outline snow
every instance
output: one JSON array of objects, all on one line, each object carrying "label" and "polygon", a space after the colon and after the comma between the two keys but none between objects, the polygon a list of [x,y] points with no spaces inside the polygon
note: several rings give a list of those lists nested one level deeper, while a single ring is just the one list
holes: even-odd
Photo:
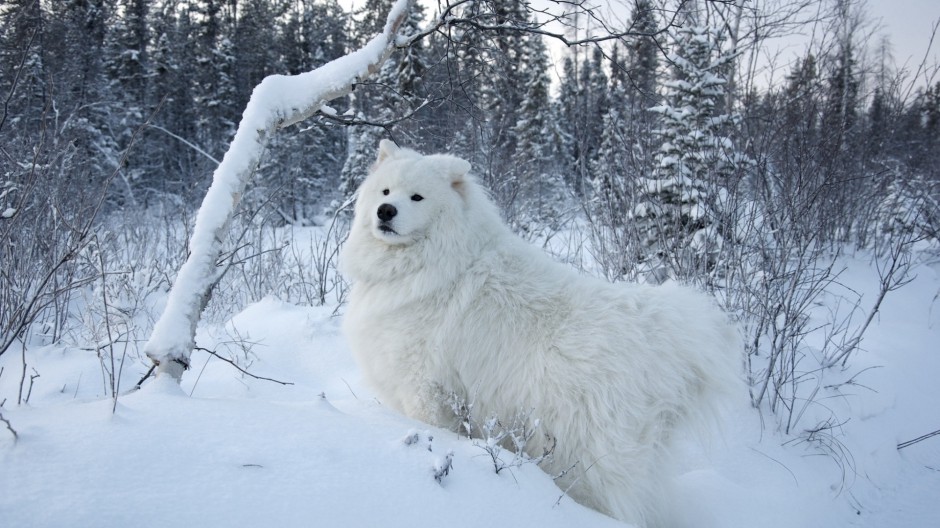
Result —
[{"label": "snow", "polygon": [[[487,525],[536,523],[542,526],[616,526],[613,521],[564,499],[554,507],[562,492],[535,465],[513,468],[512,475],[496,476],[482,450],[452,433],[435,430],[385,410],[361,385],[357,371],[338,333],[338,322],[330,308],[305,308],[267,299],[248,307],[225,326],[237,327],[244,338],[257,343],[254,373],[293,382],[289,387],[247,378],[215,359],[200,373],[205,356],[194,355],[194,367],[179,386],[169,377],[157,378],[139,391],[121,398],[113,415],[110,401],[96,398],[88,378],[77,388],[79,367],[71,362],[41,362],[43,385],[65,389],[35,394],[30,406],[2,410],[20,435],[18,441],[0,435],[0,504],[5,526],[246,526],[308,526],[312,523],[333,526],[410,526],[436,519],[442,524]],[[208,328],[200,333],[200,345],[214,347],[212,333],[224,336],[233,328]],[[453,450],[453,469],[438,482],[433,478]],[[89,372],[94,370],[94,357],[85,357]],[[12,384],[4,383],[0,388],[11,392]],[[418,434],[419,443],[407,441]]]},{"label": "snow", "polygon": [[[288,385],[251,378],[206,352],[196,351],[180,385],[167,376],[146,382],[141,390],[120,396],[114,413],[95,351],[46,345],[27,351],[38,373],[29,404],[15,406],[20,364],[17,352],[0,356],[0,401],[7,400],[0,412],[20,436],[16,441],[0,422],[0,503],[4,526],[428,526],[623,526],[564,497],[550,477],[530,463],[496,473],[484,445],[400,416],[381,405],[364,383],[341,334],[336,306],[308,307],[267,298],[250,305],[224,323],[200,325],[197,345],[229,356],[253,374],[292,383]],[[855,381],[821,389],[824,395],[806,413],[804,426],[834,414],[842,424],[818,444],[776,431],[774,418],[749,407],[746,393],[728,411],[720,433],[705,447],[688,441],[678,447],[675,512],[678,526],[699,528],[829,526],[841,527],[940,526],[940,436],[898,451],[895,445],[938,429],[940,313],[934,300],[940,288],[937,264],[920,263],[914,282],[887,296],[880,313],[846,372],[833,371],[831,380]],[[878,278],[865,254],[841,262],[847,269],[839,282],[862,295],[863,307],[874,300]],[[146,361],[128,361],[121,386],[131,387],[146,371]],[[819,453],[823,441],[842,446],[850,456],[847,463]],[[819,310],[835,309],[834,295]],[[441,474],[450,456],[451,471]]]}]

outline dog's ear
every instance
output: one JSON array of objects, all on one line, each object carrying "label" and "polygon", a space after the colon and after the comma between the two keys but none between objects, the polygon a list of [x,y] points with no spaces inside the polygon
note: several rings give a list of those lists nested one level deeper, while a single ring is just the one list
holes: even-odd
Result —
[{"label": "dog's ear", "polygon": [[446,174],[450,182],[453,189],[464,198],[466,198],[466,186],[467,176],[471,168],[471,164],[467,161],[453,156],[444,156],[446,164]]},{"label": "dog's ear", "polygon": [[396,157],[401,149],[393,141],[386,139],[382,139],[379,144],[378,154],[375,165],[379,165],[385,160]]}]

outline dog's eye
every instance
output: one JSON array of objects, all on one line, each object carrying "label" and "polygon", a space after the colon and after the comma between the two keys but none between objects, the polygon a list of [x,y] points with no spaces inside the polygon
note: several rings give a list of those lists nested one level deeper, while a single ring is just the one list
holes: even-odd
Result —
[{"label": "dog's eye", "polygon": [[418,194],[415,194],[411,196],[411,200],[414,201],[420,201],[424,199],[423,196],[422,196]]},{"label": "dog's eye", "polygon": [[384,189],[382,192],[383,195],[389,195],[389,189]]}]

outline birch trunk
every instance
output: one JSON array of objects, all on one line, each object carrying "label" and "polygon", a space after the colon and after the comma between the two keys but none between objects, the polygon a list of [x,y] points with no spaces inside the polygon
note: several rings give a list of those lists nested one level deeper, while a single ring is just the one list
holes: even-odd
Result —
[{"label": "birch trunk", "polygon": [[212,183],[198,212],[189,248],[189,256],[181,268],[168,296],[167,304],[143,350],[156,366],[157,376],[168,376],[178,381],[189,366],[191,353],[195,345],[195,333],[201,314],[211,298],[212,291],[224,271],[217,264],[225,236],[235,209],[252,174],[256,170],[267,141],[277,129],[301,121],[314,115],[328,102],[351,92],[354,84],[376,72],[395,48],[397,34],[412,6],[413,0],[397,0],[390,11],[383,32],[375,37],[361,49],[328,63],[313,71],[293,76],[268,76],[255,88],[228,151],[214,173]]}]

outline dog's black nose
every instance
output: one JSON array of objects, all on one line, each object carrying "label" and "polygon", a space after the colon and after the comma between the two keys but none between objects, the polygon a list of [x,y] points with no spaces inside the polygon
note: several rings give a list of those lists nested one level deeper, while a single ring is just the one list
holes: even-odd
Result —
[{"label": "dog's black nose", "polygon": [[385,203],[379,206],[377,211],[377,215],[380,220],[386,223],[397,215],[397,209],[393,205]]}]

